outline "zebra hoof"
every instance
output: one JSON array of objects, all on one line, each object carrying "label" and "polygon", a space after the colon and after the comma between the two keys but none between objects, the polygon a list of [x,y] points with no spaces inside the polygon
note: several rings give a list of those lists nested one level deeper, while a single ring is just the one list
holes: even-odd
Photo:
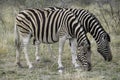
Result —
[{"label": "zebra hoof", "polygon": [[77,64],[76,66],[75,64],[75,69],[81,68],[79,67],[81,66]]},{"label": "zebra hoof", "polygon": [[29,68],[30,69],[34,69],[33,65],[32,64],[28,64]]},{"label": "zebra hoof", "polygon": [[31,65],[30,67],[29,65],[29,69],[33,69],[35,68]]},{"label": "zebra hoof", "polygon": [[20,67],[18,68],[23,68],[23,67],[20,62],[16,62],[16,66]]},{"label": "zebra hoof", "polygon": [[59,73],[62,74],[64,69],[64,67],[59,67],[58,70]]},{"label": "zebra hoof", "polygon": [[39,62],[40,61],[40,57],[36,57],[36,61]]},{"label": "zebra hoof", "polygon": [[61,74],[63,74],[63,70],[58,70],[59,74],[63,75]]}]

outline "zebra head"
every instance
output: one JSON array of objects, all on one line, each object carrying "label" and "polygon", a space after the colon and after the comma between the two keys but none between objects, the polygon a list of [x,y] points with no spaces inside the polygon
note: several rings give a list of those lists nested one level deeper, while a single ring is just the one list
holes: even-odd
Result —
[{"label": "zebra head", "polygon": [[82,43],[81,46],[80,45],[77,49],[77,57],[78,59],[81,63],[84,70],[89,71],[91,70],[91,49],[90,45]]},{"label": "zebra head", "polygon": [[100,38],[98,44],[98,46],[97,51],[104,57],[105,61],[111,61],[112,60],[112,56],[110,46],[109,42],[110,44],[110,37],[107,33],[103,33]]}]

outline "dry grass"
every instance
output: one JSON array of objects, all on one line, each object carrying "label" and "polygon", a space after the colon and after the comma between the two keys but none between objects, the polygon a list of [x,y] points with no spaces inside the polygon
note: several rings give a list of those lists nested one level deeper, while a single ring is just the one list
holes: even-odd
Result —
[{"label": "dry grass", "polygon": [[[71,57],[70,50],[68,46],[68,43],[66,43],[65,48],[63,55],[63,63],[65,67],[65,69],[63,75],[60,75],[57,71],[57,59],[55,59],[51,58],[51,56],[48,52],[46,47],[47,46],[42,44],[41,47],[41,54],[40,52],[41,57],[41,61],[38,63],[35,62],[34,49],[34,48],[31,44],[30,47],[30,56],[31,60],[33,63],[35,67],[33,70],[29,70],[24,57],[24,54],[22,53],[21,61],[24,67],[25,68],[20,68],[16,67],[14,63],[15,61],[15,52],[14,48],[13,41],[10,39],[7,40],[7,43],[2,44],[0,44],[0,46],[4,46],[4,44],[6,45],[6,46],[0,49],[0,80],[36,80],[119,80],[120,76],[119,77],[120,71],[120,56],[118,52],[120,52],[120,46],[116,46],[116,43],[120,43],[120,41],[116,41],[113,37],[111,47],[112,48],[113,60],[110,62],[105,62],[102,57],[101,57],[99,53],[97,53],[95,46],[96,46],[95,43],[92,43],[92,53],[93,51],[92,58],[92,64],[93,68],[92,71],[88,72],[86,72],[78,70],[76,71],[71,63]],[[58,52],[58,44],[56,44],[52,45],[52,47],[54,52],[53,55],[57,57],[58,55],[57,50]],[[12,38],[8,35],[4,35],[8,38]],[[14,35],[12,34],[10,35],[12,36]],[[4,40],[0,41],[2,42],[2,41],[4,42]],[[115,40],[115,44],[114,42]]]},{"label": "dry grass", "polygon": [[[92,71],[88,72],[86,72],[78,70],[76,71],[73,66],[71,62],[71,55],[70,50],[68,46],[68,43],[66,43],[63,55],[63,64],[65,67],[65,69],[63,75],[60,75],[57,71],[57,59],[52,58],[51,56],[52,55],[48,53],[46,46],[42,44],[41,47],[40,53],[41,57],[41,61],[37,63],[35,61],[35,57],[34,55],[35,49],[36,48],[31,45],[30,46],[30,52],[29,50],[30,59],[33,63],[35,67],[33,70],[29,70],[27,64],[26,66],[26,61],[22,52],[21,57],[21,61],[24,67],[25,68],[19,68],[14,64],[15,60],[15,52],[13,38],[14,40],[13,29],[13,21],[12,20],[8,20],[8,18],[7,17],[6,27],[2,26],[4,25],[0,23],[0,80],[119,80],[120,78],[120,52],[120,35],[117,35],[111,34],[111,47],[113,56],[113,60],[110,62],[105,62],[101,56],[96,50],[96,46],[94,41],[92,44]],[[57,57],[58,55],[58,45],[57,43],[53,45],[52,46],[54,52],[53,55]],[[6,11],[6,15],[8,13],[7,10],[12,8],[8,8]],[[9,23],[9,27],[8,25]]]}]

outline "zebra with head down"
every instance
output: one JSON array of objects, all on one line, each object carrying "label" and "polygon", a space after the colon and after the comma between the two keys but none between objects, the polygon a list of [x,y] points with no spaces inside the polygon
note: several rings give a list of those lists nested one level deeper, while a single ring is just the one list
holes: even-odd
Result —
[{"label": "zebra with head down", "polygon": [[[22,11],[16,16],[15,29],[15,35],[16,53],[16,64],[19,66],[21,66],[20,62],[20,58],[21,46],[23,49],[24,54],[25,52],[25,57],[27,62],[27,66],[28,64],[29,68],[32,68],[33,66],[29,59],[28,52],[28,46],[30,38],[33,38],[33,43],[34,43],[36,47],[36,51],[37,51],[35,54],[37,61],[39,58],[38,54],[39,48],[39,44],[42,43],[48,44],[52,44],[59,41],[59,55],[60,53],[58,60],[58,68],[61,73],[63,68],[63,67],[61,59],[61,55],[63,50],[64,44],[66,40],[67,39],[71,40],[71,43],[74,42],[74,39],[77,39],[77,52],[79,56],[79,59],[83,66],[85,70],[90,70],[91,68],[91,64],[87,58],[86,54],[91,53],[90,50],[90,44],[88,39],[83,28],[78,21],[78,20],[74,14],[71,11],[67,10],[59,10],[53,11],[41,9],[27,9]],[[80,51],[82,46],[83,49],[81,49],[85,51]],[[77,64],[75,61],[75,66],[77,66]],[[85,47],[86,50],[84,50]],[[84,53],[81,53],[82,52]]]},{"label": "zebra with head down", "polygon": [[[110,46],[110,40],[111,42],[109,34],[106,32],[99,21],[96,17],[96,16],[91,13],[87,10],[83,9],[77,9],[67,8],[53,7],[44,8],[47,10],[59,10],[63,9],[64,10],[68,10],[72,12],[76,15],[76,17],[79,21],[83,28],[84,28],[85,34],[90,33],[93,37],[95,40],[97,44],[97,51],[102,55],[105,60],[106,61],[110,61],[112,60],[112,56]],[[74,39],[74,43],[76,42]],[[70,43],[71,45],[71,40]],[[75,52],[74,50],[73,52]],[[48,46],[49,48],[49,45]]]}]

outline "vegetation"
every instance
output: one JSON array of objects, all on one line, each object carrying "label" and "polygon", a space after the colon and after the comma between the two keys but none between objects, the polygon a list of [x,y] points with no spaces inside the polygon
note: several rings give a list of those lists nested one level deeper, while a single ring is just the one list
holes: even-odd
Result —
[{"label": "vegetation", "polygon": [[[28,0],[0,0],[0,9],[1,7],[0,16],[0,80],[119,80],[120,78],[120,53],[119,55],[120,49],[120,5],[120,1],[118,0],[74,0]],[[19,68],[14,64],[15,60],[15,56],[14,39],[14,22],[15,16],[19,11],[24,9],[27,8],[40,8],[47,7],[50,6],[59,6],[63,7],[82,8],[87,9],[94,14],[98,18],[105,29],[110,35],[111,37],[111,48],[113,56],[113,60],[110,62],[105,62],[101,56],[97,51],[96,49],[96,45],[94,39],[90,36],[88,35],[92,45],[92,71],[87,72],[78,70],[75,70],[71,62],[71,58],[70,49],[68,46],[68,42],[66,42],[63,55],[63,64],[65,68],[63,75],[60,75],[57,71],[57,65],[58,47],[58,43],[54,44],[51,46],[53,50],[53,55],[57,58],[53,58],[49,52],[48,53],[47,48],[45,44],[40,45],[41,49],[40,52],[41,58],[40,62],[36,62],[35,59],[34,53],[35,51],[35,47],[34,47],[31,42],[29,49],[30,51],[29,56],[35,67],[33,70],[29,70],[26,64],[26,61],[22,52],[21,57],[21,61],[24,67],[25,68]]]}]

